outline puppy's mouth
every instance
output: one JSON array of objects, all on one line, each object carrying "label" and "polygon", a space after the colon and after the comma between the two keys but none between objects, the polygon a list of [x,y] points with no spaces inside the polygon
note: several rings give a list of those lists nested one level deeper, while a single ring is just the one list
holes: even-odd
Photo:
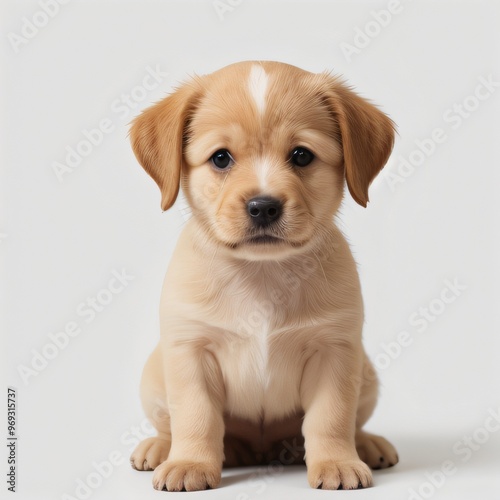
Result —
[{"label": "puppy's mouth", "polygon": [[260,247],[273,247],[282,245],[288,243],[286,239],[280,236],[271,233],[265,233],[255,234],[255,233],[246,236],[237,242],[231,243],[226,243],[226,245],[233,249],[237,249],[243,247],[251,247],[255,248]]},{"label": "puppy's mouth", "polygon": [[273,234],[261,234],[249,236],[233,246],[233,248],[237,248],[241,246],[262,247],[266,247],[289,246],[293,248],[299,248],[303,246],[307,241],[292,241],[280,236]]},{"label": "puppy's mouth", "polygon": [[284,241],[283,238],[278,237],[273,235],[266,234],[262,235],[253,236],[248,238],[243,241],[244,244],[255,245],[273,245],[285,242]]}]

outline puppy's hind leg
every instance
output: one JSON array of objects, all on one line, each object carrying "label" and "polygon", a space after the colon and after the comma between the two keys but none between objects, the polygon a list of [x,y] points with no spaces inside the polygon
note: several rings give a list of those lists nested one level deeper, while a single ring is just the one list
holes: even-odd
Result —
[{"label": "puppy's hind leg", "polygon": [[141,382],[141,395],[142,405],[146,415],[150,421],[158,431],[158,436],[148,438],[139,443],[132,454],[130,460],[132,467],[137,470],[154,470],[156,467],[167,459],[170,449],[171,442],[170,419],[167,406],[167,398],[164,383],[161,354],[158,346],[150,356],[143,371]]},{"label": "puppy's hind leg", "polygon": [[396,451],[393,445],[383,437],[373,434],[365,432],[362,428],[372,414],[377,402],[378,392],[378,380],[374,369],[369,359],[365,356],[363,371],[363,378],[358,406],[356,422],[356,432],[355,439],[357,452],[361,460],[367,464],[370,468],[375,470],[390,467],[396,464],[399,459]]}]

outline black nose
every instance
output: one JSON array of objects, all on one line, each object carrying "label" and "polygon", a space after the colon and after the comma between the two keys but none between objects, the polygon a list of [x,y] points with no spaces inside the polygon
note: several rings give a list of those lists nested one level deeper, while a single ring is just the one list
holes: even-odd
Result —
[{"label": "black nose", "polygon": [[255,225],[263,227],[267,226],[278,219],[282,212],[282,203],[277,199],[270,197],[266,197],[265,196],[252,198],[247,204],[247,211]]}]

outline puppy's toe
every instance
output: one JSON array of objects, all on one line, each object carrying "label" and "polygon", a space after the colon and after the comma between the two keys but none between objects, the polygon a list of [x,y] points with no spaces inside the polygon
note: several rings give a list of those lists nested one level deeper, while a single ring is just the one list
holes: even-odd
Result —
[{"label": "puppy's toe", "polygon": [[372,474],[368,467],[360,460],[355,460],[333,461],[334,460],[315,463],[308,465],[308,479],[311,487],[318,489],[337,490],[341,489],[345,490],[349,490],[368,487],[372,482]]},{"label": "puppy's toe", "polygon": [[386,468],[393,466],[399,461],[398,455],[393,445],[383,437],[361,431],[356,434],[356,446],[358,454],[361,460],[374,470]]},{"label": "puppy's toe", "polygon": [[221,467],[210,463],[206,463],[185,461],[177,461],[169,462],[168,460],[156,468],[153,478],[153,487],[158,490],[177,491],[193,491],[204,490],[210,488],[215,488],[219,483],[221,479]]},{"label": "puppy's toe", "polygon": [[170,441],[156,437],[144,439],[136,448],[130,459],[131,465],[134,469],[142,471],[154,470],[158,465],[167,459],[170,448]]}]

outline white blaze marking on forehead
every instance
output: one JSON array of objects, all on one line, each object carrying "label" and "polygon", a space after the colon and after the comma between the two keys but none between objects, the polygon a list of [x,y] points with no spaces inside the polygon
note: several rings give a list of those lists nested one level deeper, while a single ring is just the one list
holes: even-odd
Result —
[{"label": "white blaze marking on forehead", "polygon": [[255,171],[259,184],[259,186],[262,192],[266,191],[268,187],[268,180],[269,176],[272,166],[270,160],[265,158],[258,158],[255,164]]},{"label": "white blaze marking on forehead", "polygon": [[260,114],[263,114],[265,109],[267,88],[268,86],[268,77],[265,71],[262,66],[258,65],[253,65],[251,68],[250,74],[248,82],[248,87],[251,94],[255,102],[257,108]]}]

